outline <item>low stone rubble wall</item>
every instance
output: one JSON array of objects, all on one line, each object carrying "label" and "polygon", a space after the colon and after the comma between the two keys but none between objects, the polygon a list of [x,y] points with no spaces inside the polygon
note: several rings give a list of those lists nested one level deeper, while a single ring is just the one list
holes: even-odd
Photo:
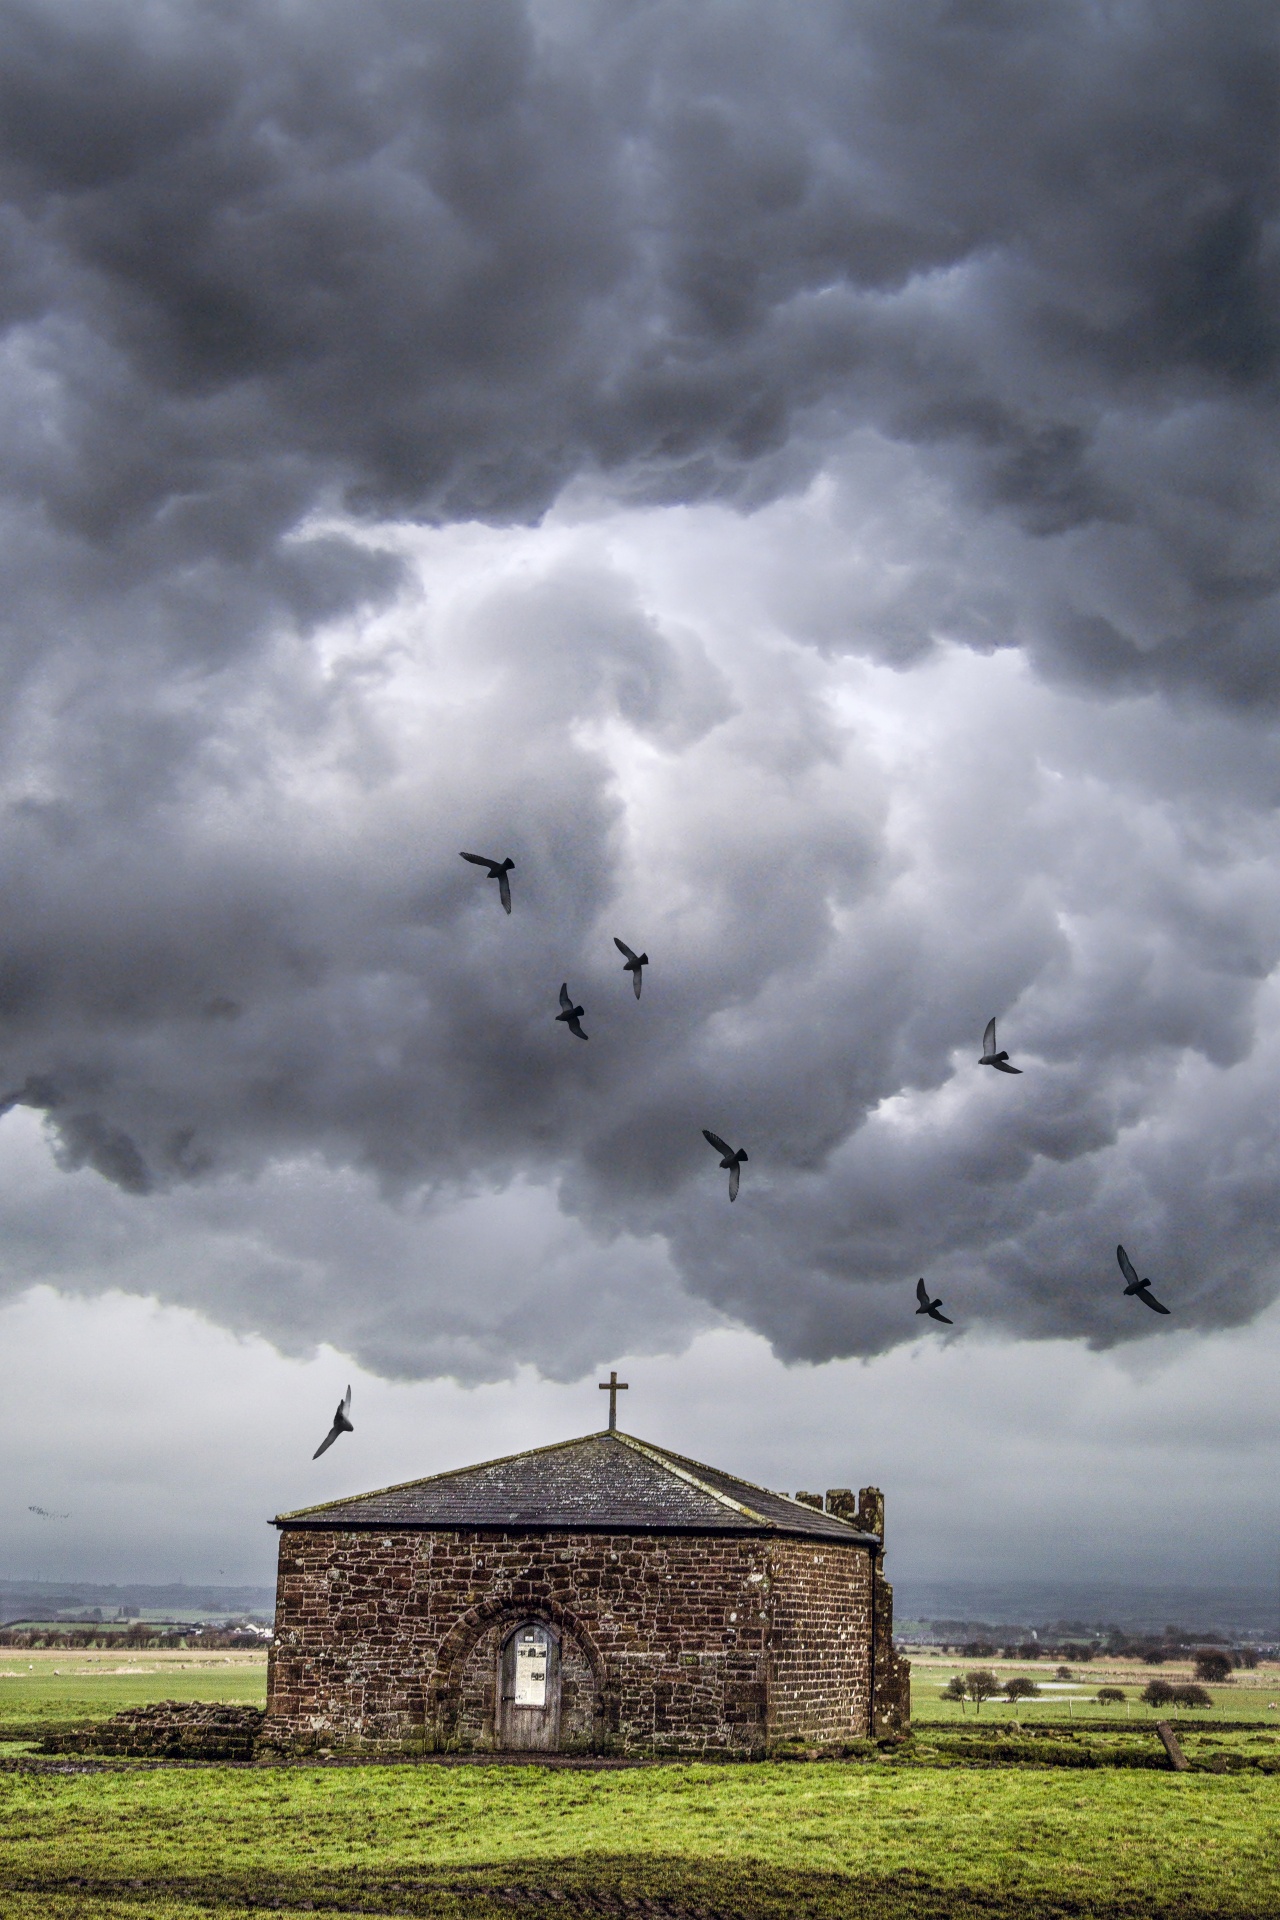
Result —
[{"label": "low stone rubble wall", "polygon": [[243,1761],[253,1760],[264,1717],[262,1709],[244,1705],[163,1701],[125,1710],[99,1725],[71,1733],[48,1736],[42,1744],[43,1752],[100,1753],[132,1757]]}]

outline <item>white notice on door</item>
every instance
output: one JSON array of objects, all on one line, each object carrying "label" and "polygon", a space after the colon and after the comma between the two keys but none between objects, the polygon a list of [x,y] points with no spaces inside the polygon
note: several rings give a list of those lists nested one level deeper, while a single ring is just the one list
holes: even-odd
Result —
[{"label": "white notice on door", "polygon": [[516,1705],[541,1708],[546,1705],[549,1636],[540,1628],[526,1628],[519,1631],[516,1647],[514,1700]]}]

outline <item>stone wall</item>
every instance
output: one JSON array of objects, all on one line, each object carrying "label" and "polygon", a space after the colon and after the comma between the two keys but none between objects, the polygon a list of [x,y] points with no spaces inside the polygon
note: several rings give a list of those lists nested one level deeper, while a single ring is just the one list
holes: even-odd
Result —
[{"label": "stone wall", "polygon": [[875,1736],[908,1730],[910,1723],[910,1664],[893,1646],[893,1591],[883,1572],[885,1501],[880,1489],[865,1486],[855,1497],[851,1489],[828,1489],[824,1510],[879,1538],[882,1550],[875,1556],[871,1595],[872,1650],[870,1731]]},{"label": "stone wall", "polygon": [[497,1647],[507,1628],[526,1618],[555,1626],[564,1649],[561,1743],[608,1751],[755,1754],[779,1738],[826,1740],[868,1733],[874,1573],[870,1551],[858,1545],[765,1536],[283,1530],[281,1535],[275,1642],[269,1664],[267,1740],[284,1744],[414,1751],[482,1747],[493,1742]]},{"label": "stone wall", "polygon": [[95,1753],[138,1757],[199,1759],[215,1761],[246,1761],[252,1759],[264,1719],[262,1709],[251,1706],[163,1701],[125,1710],[99,1725],[65,1734],[47,1736],[41,1751]]},{"label": "stone wall", "polygon": [[867,1550],[816,1540],[790,1539],[775,1541],[772,1554],[774,1587],[770,1683],[770,1737],[823,1743],[863,1736],[869,1729],[872,1556]]}]

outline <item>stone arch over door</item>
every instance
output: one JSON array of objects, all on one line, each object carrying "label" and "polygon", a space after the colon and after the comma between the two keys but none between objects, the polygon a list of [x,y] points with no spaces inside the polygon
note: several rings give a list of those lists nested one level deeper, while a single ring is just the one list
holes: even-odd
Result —
[{"label": "stone arch over door", "polygon": [[587,1626],[566,1609],[549,1599],[520,1603],[496,1598],[473,1607],[457,1621],[444,1640],[426,1690],[426,1719],[440,1747],[493,1748],[501,1742],[503,1654],[512,1634],[522,1626],[543,1626],[554,1636],[559,1707],[557,1743],[561,1749],[588,1749],[599,1745],[607,1730],[609,1716],[604,1662]]}]

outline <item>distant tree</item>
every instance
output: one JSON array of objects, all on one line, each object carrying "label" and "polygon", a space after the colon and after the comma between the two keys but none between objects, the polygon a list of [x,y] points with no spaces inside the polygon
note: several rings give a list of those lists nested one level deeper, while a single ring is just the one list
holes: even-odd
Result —
[{"label": "distant tree", "polygon": [[982,1702],[999,1694],[1002,1690],[1001,1682],[991,1669],[972,1669],[963,1678],[968,1697],[975,1703],[975,1709],[979,1714]]},{"label": "distant tree", "polygon": [[1060,1664],[1055,1670],[1055,1678],[1060,1681],[1071,1681],[1074,1677],[1073,1673],[1070,1667],[1064,1664]]},{"label": "distant tree", "polygon": [[1232,1662],[1228,1654],[1209,1648],[1202,1648],[1195,1655],[1195,1672],[1196,1680],[1221,1684],[1229,1680],[1232,1674]]},{"label": "distant tree", "polygon": [[1142,1658],[1145,1664],[1154,1665],[1162,1665],[1168,1656],[1167,1651],[1163,1646],[1154,1645],[1148,1647],[1143,1651]]},{"label": "distant tree", "polygon": [[1009,1701],[1039,1697],[1042,1689],[1034,1680],[1024,1676],[1013,1676],[1005,1683],[1004,1692]]},{"label": "distant tree", "polygon": [[1190,1708],[1206,1708],[1212,1706],[1212,1697],[1204,1687],[1191,1683],[1185,1683],[1171,1688],[1171,1703]]},{"label": "distant tree", "polygon": [[965,1701],[967,1697],[967,1691],[964,1677],[956,1673],[951,1679],[940,1691],[940,1699],[957,1701],[961,1704],[962,1716],[965,1711]]},{"label": "distant tree", "polygon": [[1126,1696],[1122,1689],[1110,1686],[1102,1686],[1097,1690],[1096,1699],[1101,1704],[1119,1704],[1124,1703]]},{"label": "distant tree", "polygon": [[973,1641],[963,1645],[961,1651],[964,1657],[971,1658],[989,1658],[997,1652],[994,1644],[983,1641]]},{"label": "distant tree", "polygon": [[1153,1680],[1144,1688],[1141,1699],[1152,1708],[1169,1704],[1174,1700],[1177,1689],[1165,1680]]},{"label": "distant tree", "polygon": [[1240,1663],[1245,1669],[1254,1670],[1258,1664],[1258,1652],[1256,1648],[1251,1646],[1246,1646],[1239,1650]]},{"label": "distant tree", "polygon": [[1023,1643],[1018,1649],[1016,1657],[1022,1660],[1039,1660],[1043,1655],[1044,1650],[1038,1642]]}]

